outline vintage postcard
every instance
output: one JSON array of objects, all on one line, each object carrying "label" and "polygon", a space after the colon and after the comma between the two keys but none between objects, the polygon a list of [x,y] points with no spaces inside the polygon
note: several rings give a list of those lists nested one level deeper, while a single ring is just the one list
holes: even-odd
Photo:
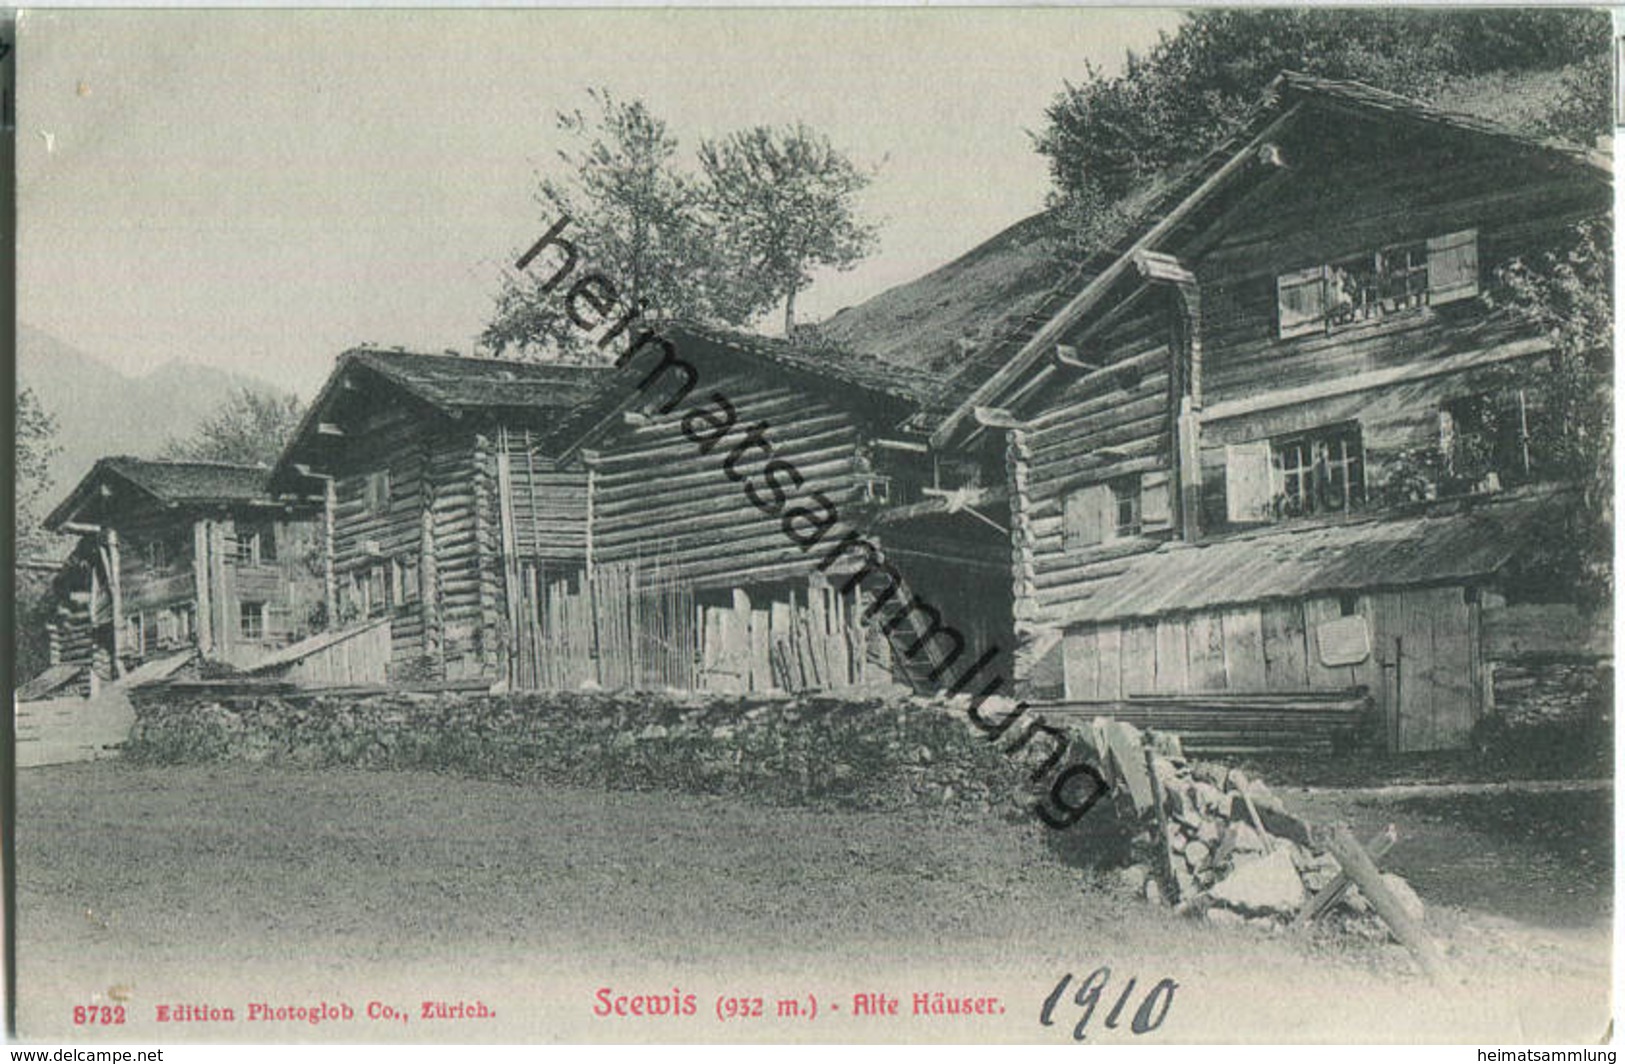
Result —
[{"label": "vintage postcard", "polygon": [[1525,1046],[1575,1046],[1563,1060],[1613,1061],[1613,25],[1599,9],[1011,8],[20,11],[2,60],[13,73],[17,279],[10,1038],[34,1045],[256,1043],[1457,1043],[1510,1062]]}]

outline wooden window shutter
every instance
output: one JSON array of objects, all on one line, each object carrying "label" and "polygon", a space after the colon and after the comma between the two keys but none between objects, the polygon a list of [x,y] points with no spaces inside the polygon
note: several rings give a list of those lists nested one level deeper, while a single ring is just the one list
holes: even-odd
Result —
[{"label": "wooden window shutter", "polygon": [[1277,287],[1279,318],[1279,337],[1286,338],[1318,332],[1325,329],[1327,267],[1317,266],[1312,268],[1281,275],[1277,279]]},{"label": "wooden window shutter", "polygon": [[1172,523],[1171,490],[1171,479],[1167,471],[1161,470],[1143,473],[1140,483],[1140,514],[1142,530],[1149,531],[1167,528]]},{"label": "wooden window shutter", "polygon": [[1227,518],[1230,523],[1254,523],[1271,521],[1273,516],[1273,470],[1270,444],[1267,440],[1225,446]]},{"label": "wooden window shutter", "polygon": [[1071,550],[1101,544],[1105,539],[1109,521],[1113,514],[1111,489],[1105,485],[1091,485],[1073,491],[1065,497],[1063,505],[1063,550]]},{"label": "wooden window shutter", "polygon": [[1428,239],[1427,244],[1429,301],[1433,306],[1475,297],[1479,290],[1479,275],[1476,236],[1476,230],[1468,230]]}]

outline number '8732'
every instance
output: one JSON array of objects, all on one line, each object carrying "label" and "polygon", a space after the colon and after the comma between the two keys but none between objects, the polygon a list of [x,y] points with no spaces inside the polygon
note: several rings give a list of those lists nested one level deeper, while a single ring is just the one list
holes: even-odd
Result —
[{"label": "number '8732'", "polygon": [[73,1024],[78,1025],[94,1025],[101,1026],[122,1025],[126,1023],[126,1011],[124,1005],[107,1005],[93,1006],[75,1006],[73,1010]]}]

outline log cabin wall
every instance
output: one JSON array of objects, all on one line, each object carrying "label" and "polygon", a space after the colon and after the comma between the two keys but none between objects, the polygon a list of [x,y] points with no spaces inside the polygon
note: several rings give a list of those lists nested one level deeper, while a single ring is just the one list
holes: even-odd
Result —
[{"label": "log cabin wall", "polygon": [[374,416],[346,443],[335,469],[335,569],[338,580],[341,622],[388,614],[392,629],[391,675],[405,682],[499,677],[509,639],[498,455],[506,446],[515,556],[560,574],[580,570],[585,541],[586,474],[579,464],[562,468],[539,451],[539,433],[493,420],[473,424],[411,415],[405,408],[390,403],[388,412]]},{"label": "log cabin wall", "polygon": [[[699,392],[667,414],[649,413],[645,424],[618,426],[597,453],[592,503],[594,561],[608,563],[655,557],[676,568],[699,590],[785,580],[804,583],[816,563],[818,547],[804,552],[784,534],[779,516],[769,516],[748,501],[743,484],[727,477],[721,466],[748,427],[764,421],[776,457],[793,463],[806,480],[800,488],[783,479],[788,509],[816,490],[823,492],[840,510],[858,501],[869,476],[859,457],[860,431],[852,415],[794,385],[778,382],[761,373],[730,369],[706,376],[707,390],[726,396],[737,412],[737,424],[708,455],[682,431],[683,417],[691,408],[709,404]],[[771,497],[762,480],[763,456],[753,450],[737,466],[765,498]]]},{"label": "log cabin wall", "polygon": [[[1539,331],[1477,297],[1493,284],[1494,269],[1519,257],[1531,262],[1558,242],[1569,225],[1607,211],[1607,184],[1523,148],[1457,132],[1423,131],[1404,125],[1328,115],[1328,120],[1301,123],[1283,137],[1280,147],[1290,168],[1265,182],[1209,231],[1193,239],[1186,255],[1200,281],[1203,305],[1201,450],[1203,535],[1251,524],[1250,499],[1229,497],[1239,447],[1346,425],[1362,450],[1366,506],[1380,502],[1396,465],[1407,453],[1440,445],[1440,414],[1447,403],[1506,386],[1505,372],[1523,368],[1547,346]],[[1416,274],[1427,288],[1405,304],[1344,311],[1347,320],[1297,324],[1283,291],[1314,269],[1359,269],[1380,251],[1390,272],[1406,254],[1440,272],[1456,266],[1455,288],[1444,290],[1422,270]]]},{"label": "log cabin wall", "polygon": [[1111,370],[1103,375],[1070,370],[1044,388],[1031,407],[1020,410],[1026,427],[1008,433],[1008,473],[1011,495],[1013,608],[1019,640],[1014,669],[1016,681],[1036,696],[1060,693],[1060,626],[1069,605],[1088,595],[1090,582],[1115,558],[1151,550],[1174,535],[1173,431],[1179,352],[1178,311],[1169,292],[1153,291],[1110,325],[1088,337],[1088,352]]}]

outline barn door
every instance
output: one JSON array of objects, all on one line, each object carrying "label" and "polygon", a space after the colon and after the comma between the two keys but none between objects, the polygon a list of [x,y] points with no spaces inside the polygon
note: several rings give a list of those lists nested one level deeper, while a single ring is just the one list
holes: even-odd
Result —
[{"label": "barn door", "polygon": [[1382,611],[1380,644],[1386,677],[1385,695],[1393,701],[1396,751],[1413,752],[1464,747],[1477,714],[1475,674],[1478,659],[1473,646],[1473,606],[1467,603],[1461,587],[1410,589],[1386,596],[1389,608]]}]

